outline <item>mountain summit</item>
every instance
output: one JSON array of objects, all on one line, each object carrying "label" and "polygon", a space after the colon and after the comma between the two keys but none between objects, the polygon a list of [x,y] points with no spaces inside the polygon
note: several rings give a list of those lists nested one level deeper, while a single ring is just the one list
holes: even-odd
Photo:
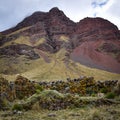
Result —
[{"label": "mountain summit", "polygon": [[64,23],[65,24],[76,24],[67,17],[66,16],[63,12],[63,11],[60,10],[56,7],[55,7],[53,8],[48,12],[43,12],[39,11],[35,12],[30,16],[26,17],[23,21],[19,23],[14,27],[2,32],[4,34],[8,34],[17,30],[21,29],[21,28],[29,26],[34,25],[39,22],[42,22],[46,24],[50,24],[51,22],[55,22],[55,21]]},{"label": "mountain summit", "polygon": [[[56,7],[47,12],[40,12],[38,11],[27,17],[23,21],[19,23],[14,27],[8,30],[1,32],[0,43],[0,53],[1,59],[0,64],[2,64],[4,69],[0,69],[0,72],[4,74],[8,74],[27,73],[25,74],[31,73],[31,69],[35,70],[37,65],[39,69],[34,75],[34,77],[39,76],[42,78],[49,76],[50,78],[50,69],[52,74],[58,78],[59,74],[62,76],[73,76],[85,74],[80,66],[81,64],[91,68],[89,69],[95,68],[107,71],[116,73],[120,73],[120,32],[116,26],[107,20],[100,18],[85,18],[76,23],[69,19],[62,11]],[[42,69],[43,71],[39,70]]]}]

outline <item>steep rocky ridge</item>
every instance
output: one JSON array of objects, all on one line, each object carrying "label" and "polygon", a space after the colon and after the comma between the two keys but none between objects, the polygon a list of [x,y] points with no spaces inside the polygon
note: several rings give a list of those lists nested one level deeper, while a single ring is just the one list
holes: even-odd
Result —
[{"label": "steep rocky ridge", "polygon": [[120,36],[118,28],[113,24],[109,22],[109,21],[102,18],[85,18],[82,20],[78,23],[77,22],[77,26],[76,29],[75,34],[79,35],[79,38],[77,39],[81,38],[87,40],[102,40],[100,39],[107,40],[120,40]]},{"label": "steep rocky ridge", "polygon": [[[119,70],[120,65],[119,61],[120,53],[120,36],[118,28],[113,24],[106,20],[101,18],[86,18],[77,23],[76,29],[74,33],[74,36],[76,36],[76,39],[74,44],[75,48],[72,53],[71,56],[72,59],[83,64],[87,65],[91,67],[95,67],[101,69],[107,70],[108,71],[115,72],[119,73],[120,69]],[[77,44],[76,42],[77,40]]]},{"label": "steep rocky ridge", "polygon": [[[7,56],[11,54],[11,51],[16,54],[12,54],[13,56],[17,54],[18,56],[16,57],[25,56],[32,56],[32,61],[34,59],[41,59],[41,57],[46,58],[44,59],[49,59],[49,56],[58,54],[62,49],[65,49],[64,53],[62,60],[64,63],[66,67],[66,69],[70,69],[69,68],[68,64],[72,59],[74,63],[79,62],[81,64],[87,65],[87,66],[104,70],[117,73],[120,73],[120,32],[116,26],[107,20],[106,20],[102,18],[85,18],[76,24],[67,17],[65,15],[62,11],[55,7],[48,12],[36,12],[32,14],[32,15],[26,18],[15,27],[5,31],[1,32],[0,43],[0,50],[1,58],[5,58]],[[53,60],[55,63],[54,67],[58,63],[59,60],[55,58],[51,58],[48,63]],[[24,48],[25,53],[21,52]],[[13,45],[14,47],[16,49],[13,49]],[[70,71],[74,72],[73,70]]]},{"label": "steep rocky ridge", "polygon": [[65,16],[65,14],[60,10],[56,7],[54,8],[53,8],[48,12],[39,12],[39,11],[34,13],[30,16],[29,16],[23,20],[23,21],[19,23],[14,27],[5,31],[1,32],[4,34],[8,34],[12,32],[16,31],[22,28],[34,25],[39,22],[43,22],[41,23],[45,24],[43,23],[47,24],[46,27],[50,27],[50,25],[54,26],[55,27],[54,25],[59,25],[61,22],[63,25],[64,26],[65,25],[69,27],[69,25],[74,25],[75,23]]}]

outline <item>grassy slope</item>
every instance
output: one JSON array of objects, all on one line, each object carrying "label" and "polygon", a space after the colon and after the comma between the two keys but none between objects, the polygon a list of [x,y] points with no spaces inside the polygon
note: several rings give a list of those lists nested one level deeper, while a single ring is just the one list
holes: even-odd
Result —
[{"label": "grassy slope", "polygon": [[13,35],[24,31],[30,28],[32,26],[27,26],[29,27],[25,27],[16,31],[9,34],[7,36]]},{"label": "grassy slope", "polygon": [[50,79],[54,80],[63,79],[63,80],[67,78],[67,77],[74,78],[79,77],[83,75],[92,76],[94,76],[96,80],[100,80],[100,79],[104,80],[109,79],[119,79],[120,77],[120,75],[116,74],[115,74],[101,70],[96,69],[87,67],[78,63],[72,62],[74,61],[69,61],[67,66],[64,62],[65,57],[64,57],[66,52],[65,49],[61,49],[58,53],[50,55],[48,53],[49,58],[51,59],[51,63],[45,63],[44,60],[37,60],[40,61],[35,63],[37,67],[34,69],[23,74],[29,77],[30,75],[31,77],[35,75],[36,77],[36,79],[43,80],[52,80]]},{"label": "grassy slope", "polygon": [[[27,61],[24,57],[20,57],[19,60],[20,64],[12,64],[11,67],[16,69],[17,70],[21,72],[21,74],[29,78],[29,79],[36,80],[57,80],[61,79],[64,80],[69,77],[72,78],[74,78],[85,75],[86,76],[94,76],[95,78],[95,80],[101,80],[116,79],[120,79],[120,75],[119,74],[115,74],[101,70],[96,69],[87,67],[78,63],[72,62],[74,61],[69,61],[67,67],[66,64],[64,62],[64,54],[65,50],[63,48],[59,53],[55,54],[51,54],[51,55],[47,53],[46,54],[49,58],[51,61],[50,63],[46,63],[43,58],[41,58],[37,60],[31,61],[33,60]],[[14,80],[16,75],[8,75],[6,77],[12,80],[12,79]],[[11,70],[10,67],[7,69]],[[25,72],[22,72],[23,71]]]},{"label": "grassy slope", "polygon": [[[0,66],[0,71],[6,70],[9,72],[12,70],[16,72],[16,71],[29,78],[29,79],[36,80],[56,80],[60,79],[64,80],[69,77],[72,78],[74,78],[85,75],[86,76],[94,76],[96,80],[101,80],[116,79],[120,79],[120,75],[108,72],[101,70],[96,69],[87,67],[78,63],[76,63],[70,60],[65,63],[65,57],[66,51],[65,49],[61,49],[58,53],[54,54],[50,54],[46,52],[43,53],[50,59],[50,63],[45,62],[41,55],[41,57],[40,59],[32,61],[33,60],[29,60],[29,61],[23,56],[20,57],[15,59],[13,58],[1,58],[0,60],[1,68]],[[22,36],[17,39],[13,41],[8,42],[1,47],[6,46],[12,44],[12,42],[16,43],[17,44],[24,44],[32,46],[32,43],[31,43],[29,38],[27,37]],[[40,44],[44,42],[44,38],[40,38],[42,39],[37,40],[35,44],[33,45],[37,45]],[[15,74],[13,75],[7,75],[6,77],[11,80],[14,80],[16,75]],[[67,37],[63,36],[61,36],[61,40],[67,41],[68,39]]]}]

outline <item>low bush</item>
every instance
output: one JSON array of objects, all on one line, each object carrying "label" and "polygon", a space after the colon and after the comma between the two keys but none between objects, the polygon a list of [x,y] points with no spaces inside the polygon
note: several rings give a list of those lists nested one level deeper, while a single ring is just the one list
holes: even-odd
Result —
[{"label": "low bush", "polygon": [[23,110],[23,106],[20,104],[14,104],[14,105],[12,109],[12,110],[16,110],[21,111]]},{"label": "low bush", "polygon": [[111,92],[110,92],[106,94],[106,98],[109,99],[114,99],[116,95],[115,93]]},{"label": "low bush", "polygon": [[44,90],[42,86],[37,84],[36,86],[35,84],[35,89],[41,91],[43,91]]},{"label": "low bush", "polygon": [[108,89],[107,88],[103,88],[99,91],[102,93],[107,93],[108,91]]}]

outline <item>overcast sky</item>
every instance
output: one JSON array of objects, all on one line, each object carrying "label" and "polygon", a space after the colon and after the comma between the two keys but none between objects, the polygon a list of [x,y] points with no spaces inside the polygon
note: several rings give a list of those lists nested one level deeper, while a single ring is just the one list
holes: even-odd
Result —
[{"label": "overcast sky", "polygon": [[76,22],[86,17],[102,17],[106,19],[107,19],[113,23],[118,26],[119,30],[120,28],[120,0],[0,0],[0,31],[2,31],[9,28],[14,26],[22,20],[27,16],[31,15],[33,12],[38,11],[43,11],[47,12],[48,11],[53,7],[57,7],[61,10],[72,20]]}]

